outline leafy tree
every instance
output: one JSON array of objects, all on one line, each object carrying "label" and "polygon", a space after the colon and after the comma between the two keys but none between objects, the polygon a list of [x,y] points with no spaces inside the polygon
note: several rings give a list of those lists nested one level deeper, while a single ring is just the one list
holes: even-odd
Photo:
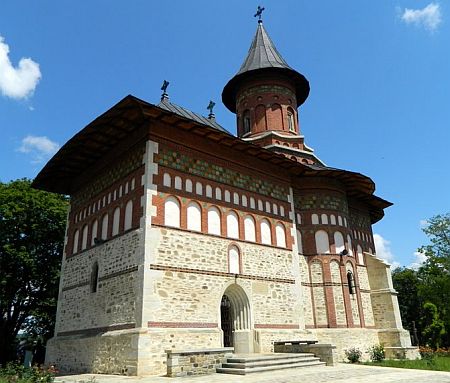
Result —
[{"label": "leafy tree", "polygon": [[59,273],[62,255],[66,215],[68,202],[66,197],[33,189],[30,180],[23,179],[0,184],[0,337],[2,346],[0,348],[0,364],[4,365],[7,361],[15,359],[15,345],[18,333],[22,331],[40,336],[47,340],[53,330],[58,288]]},{"label": "leafy tree", "polygon": [[426,344],[436,349],[440,346],[442,337],[445,333],[445,329],[444,322],[440,320],[437,308],[433,303],[428,302],[423,305],[422,325],[423,329],[422,334]]},{"label": "leafy tree", "polygon": [[427,225],[423,230],[426,235],[430,238],[430,244],[419,249],[420,251],[426,255],[428,259],[434,262],[436,266],[442,267],[445,272],[450,273],[450,213],[441,215],[437,215],[431,218],[427,221]]}]

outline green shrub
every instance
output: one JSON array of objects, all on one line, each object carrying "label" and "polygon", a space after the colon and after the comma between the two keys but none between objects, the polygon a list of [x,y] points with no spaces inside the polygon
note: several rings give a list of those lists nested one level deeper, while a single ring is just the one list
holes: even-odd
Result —
[{"label": "green shrub", "polygon": [[53,367],[45,368],[40,366],[26,367],[22,365],[15,363],[10,363],[6,365],[6,367],[0,370],[0,382],[15,383],[53,383],[56,371]]},{"label": "green shrub", "polygon": [[362,352],[357,348],[355,347],[351,347],[353,348],[347,349],[344,351],[347,358],[350,362],[351,363],[355,363],[359,362],[362,355]]},{"label": "green shrub", "polygon": [[377,344],[372,346],[368,349],[369,356],[372,362],[380,362],[384,360],[385,358],[385,353],[384,346],[381,344]]}]

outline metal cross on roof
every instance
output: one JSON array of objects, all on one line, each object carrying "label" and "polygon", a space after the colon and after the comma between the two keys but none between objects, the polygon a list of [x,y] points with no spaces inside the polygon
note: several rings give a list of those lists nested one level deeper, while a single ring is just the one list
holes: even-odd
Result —
[{"label": "metal cross on roof", "polygon": [[255,13],[254,17],[258,17],[258,22],[262,22],[261,17],[262,19],[262,13],[265,9],[264,7],[258,6],[256,14]]},{"label": "metal cross on roof", "polygon": [[214,103],[211,99],[207,107],[207,108],[209,111],[210,112],[208,116],[209,118],[214,117],[213,109],[215,105],[215,101]]},{"label": "metal cross on roof", "polygon": [[161,89],[163,92],[161,96],[161,101],[166,100],[168,100],[167,88],[169,85],[169,81],[165,80],[164,80],[162,85],[161,88]]}]

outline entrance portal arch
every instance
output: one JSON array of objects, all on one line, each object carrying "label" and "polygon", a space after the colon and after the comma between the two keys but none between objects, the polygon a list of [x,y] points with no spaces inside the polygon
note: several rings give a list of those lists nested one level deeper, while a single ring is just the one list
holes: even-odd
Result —
[{"label": "entrance portal arch", "polygon": [[223,333],[223,343],[224,347],[234,347],[236,353],[246,353],[253,352],[253,340],[251,326],[251,312],[249,299],[242,287],[235,283],[227,287],[222,297],[220,305],[221,328]]}]

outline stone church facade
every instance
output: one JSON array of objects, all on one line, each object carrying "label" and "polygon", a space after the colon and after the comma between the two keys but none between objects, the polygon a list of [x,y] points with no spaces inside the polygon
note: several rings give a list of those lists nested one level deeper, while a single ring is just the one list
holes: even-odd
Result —
[{"label": "stone church facade", "polygon": [[408,332],[402,328],[396,293],[392,286],[389,266],[376,257],[371,225],[381,219],[390,203],[374,195],[375,185],[371,179],[360,174],[326,166],[305,143],[300,131],[298,109],[308,96],[309,84],[305,77],[287,65],[259,21],[249,53],[239,71],[223,89],[223,102],[237,117],[237,137],[230,134],[216,122],[213,114],[203,117],[172,103],[165,92],[158,106],[129,95],[89,124],[65,144],[37,176],[33,186],[71,196],[62,266],[55,335],[47,344],[47,362],[56,364],[62,371],[141,375],[166,373],[166,349],[184,350],[233,346],[237,353],[271,353],[274,340],[311,339],[336,345],[340,359],[344,359],[344,349],[357,346],[363,351],[373,344],[383,343],[390,356],[413,357],[417,351],[411,346]]}]

